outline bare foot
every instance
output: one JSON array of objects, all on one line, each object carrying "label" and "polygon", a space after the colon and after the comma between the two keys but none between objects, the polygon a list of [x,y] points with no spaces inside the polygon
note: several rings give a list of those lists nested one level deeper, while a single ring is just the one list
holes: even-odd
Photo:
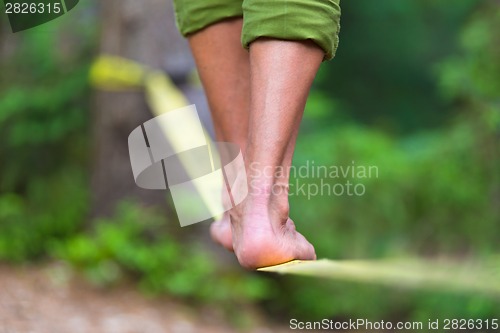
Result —
[{"label": "bare foot", "polygon": [[284,197],[278,205],[278,198],[273,196],[256,198],[250,195],[245,202],[231,211],[231,221],[234,251],[240,264],[245,268],[252,269],[284,263],[295,259],[310,260],[316,260],[315,248],[307,241],[303,235],[296,231],[294,223],[288,216],[288,197]]},{"label": "bare foot", "polygon": [[283,206],[280,210],[277,205],[255,204],[255,200],[250,199],[231,211],[231,222],[227,211],[221,220],[213,222],[210,227],[210,232],[213,239],[229,251],[235,251],[238,260],[243,267],[252,269],[284,263],[295,259],[310,260],[316,260],[314,248],[295,228],[293,221],[288,216],[288,208]]},{"label": "bare foot", "polygon": [[233,252],[233,245],[231,228],[230,221],[229,213],[226,211],[221,219],[213,222],[210,227],[210,233],[213,240],[217,243],[221,245],[229,251]]}]

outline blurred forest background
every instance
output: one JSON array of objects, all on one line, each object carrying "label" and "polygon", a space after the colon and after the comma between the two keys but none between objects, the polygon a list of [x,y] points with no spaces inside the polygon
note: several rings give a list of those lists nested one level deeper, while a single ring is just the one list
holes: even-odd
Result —
[{"label": "blurred forest background", "polygon": [[[205,237],[207,224],[180,229],[167,194],[136,189],[128,162],[127,137],[131,130],[152,117],[141,90],[106,92],[94,90],[89,81],[89,68],[100,53],[119,55],[168,72],[179,86],[203,106],[192,78],[193,65],[185,42],[177,34],[168,1],[82,1],[75,9],[58,20],[28,31],[12,35],[5,16],[0,25],[0,260],[11,265],[55,261],[65,262],[98,286],[109,287],[129,278],[146,294],[166,294],[191,304],[209,304],[237,317],[239,306],[255,304],[282,323],[292,316],[302,320],[324,318],[356,318],[425,320],[429,318],[492,318],[499,315],[500,300],[483,295],[437,291],[411,291],[352,283],[287,276],[281,277],[246,272],[220,258]],[[380,177],[363,180],[367,192],[362,196],[319,196],[310,200],[302,196],[291,197],[292,218],[316,248],[318,256],[334,259],[429,257],[445,257],[460,260],[479,260],[500,254],[500,2],[493,0],[383,0],[342,1],[342,27],[337,58],[322,65],[307,105],[294,162],[298,167],[312,161],[319,165],[376,165]]]}]

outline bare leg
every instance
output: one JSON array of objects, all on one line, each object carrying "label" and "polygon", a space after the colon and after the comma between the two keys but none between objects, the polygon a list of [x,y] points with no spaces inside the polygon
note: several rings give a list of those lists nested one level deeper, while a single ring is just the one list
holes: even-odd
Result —
[{"label": "bare leg", "polygon": [[189,40],[211,109],[218,140],[238,143],[245,153],[249,179],[250,193],[246,200],[231,212],[231,227],[226,216],[222,221],[214,222],[211,227],[212,237],[228,249],[234,249],[240,263],[245,267],[252,268],[276,264],[295,259],[315,259],[313,246],[297,231],[288,215],[288,174],[272,177],[263,177],[265,169],[283,167],[285,171],[291,164],[298,129],[310,87],[324,55],[322,50],[312,42],[286,41],[259,39],[251,44],[250,55],[240,47],[242,19],[234,19],[215,24],[191,36]]},{"label": "bare leg", "polygon": [[[246,148],[248,132],[248,116],[250,100],[250,80],[249,55],[247,51],[242,48],[240,40],[243,22],[241,18],[235,18],[214,24],[192,35],[188,39],[210,107],[216,135],[218,141],[237,143],[244,153]],[[232,240],[228,214],[226,213],[223,219],[212,223],[211,228],[212,238],[229,250],[232,250]]]},{"label": "bare leg", "polygon": [[258,39],[250,45],[251,96],[249,130],[249,136],[246,153],[249,188],[249,195],[243,203],[231,211],[231,221],[234,251],[241,265],[248,268],[253,268],[277,264],[296,259],[316,259],[314,247],[296,230],[293,222],[289,217],[288,192],[289,174],[275,174],[269,171],[287,170],[291,163],[299,126],[311,84],[322,61],[324,53],[317,45],[309,41],[284,41],[269,39]]}]

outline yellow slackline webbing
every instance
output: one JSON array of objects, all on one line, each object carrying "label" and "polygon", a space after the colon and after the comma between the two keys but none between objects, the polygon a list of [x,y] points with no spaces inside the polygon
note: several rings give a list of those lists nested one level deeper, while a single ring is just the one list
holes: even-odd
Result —
[{"label": "yellow slackline webbing", "polygon": [[119,91],[130,89],[142,89],[146,78],[146,74],[151,71],[149,68],[133,61],[119,57],[114,56],[102,55],[93,62],[90,71],[90,81],[93,87],[104,90]]},{"label": "yellow slackline webbing", "polygon": [[[430,262],[419,260],[411,260],[337,261],[326,259],[314,261],[304,261],[296,260],[288,263],[258,269],[258,271],[319,277],[340,280],[382,284],[399,287],[418,288],[435,288],[488,293],[500,298],[500,257],[485,266],[480,266],[469,263],[463,264],[444,262]],[[159,71],[155,71],[134,61],[118,57],[103,55],[98,58],[91,67],[90,76],[91,84],[96,88],[104,90],[119,91],[130,89],[145,89],[147,102],[155,116],[189,105],[188,101],[180,90],[176,88],[167,75]],[[168,131],[163,131],[175,149],[178,138],[169,137]],[[184,159],[183,163],[189,172],[190,161]],[[214,157],[210,156],[212,169],[214,165]],[[206,141],[212,143],[205,131]]]},{"label": "yellow slackline webbing", "polygon": [[[102,55],[93,62],[90,72],[90,81],[93,87],[103,90],[116,91],[121,91],[129,89],[145,89],[146,96],[146,100],[152,112],[156,117],[166,113],[189,105],[190,103],[181,91],[177,88],[166,74],[160,71],[155,71],[148,67],[127,59],[119,57],[106,55]],[[185,126],[183,133],[189,133],[190,129],[189,124],[169,124],[161,123],[163,133],[175,150],[180,151],[181,144],[185,137],[179,137],[172,135],[166,126]],[[193,173],[193,168],[199,163],[194,155],[187,154],[183,154],[178,157],[183,165],[184,169],[190,177]],[[214,212],[218,210],[212,203],[209,191],[205,190],[201,188],[202,184],[197,183],[193,183],[202,197],[205,204],[210,211]],[[213,143],[205,128],[203,128],[204,134],[208,148],[209,155],[212,171],[214,171],[214,159],[218,158],[217,152],[212,151]],[[217,217],[218,213],[213,213],[212,216]]]},{"label": "yellow slackline webbing", "polygon": [[104,90],[117,91],[121,91],[129,89],[145,89],[148,103],[154,115],[158,116],[166,112],[189,105],[188,101],[181,91],[175,86],[167,75],[160,71],[155,71],[148,67],[127,59],[119,57],[106,55],[103,55],[96,59],[92,66],[90,72],[90,82],[96,88]]},{"label": "yellow slackline webbing", "polygon": [[500,298],[500,256],[480,263],[465,262],[461,263],[446,261],[429,261],[413,259],[385,260],[343,260],[339,261],[324,259],[313,261],[305,261],[297,260],[274,266],[259,268],[259,271],[327,278],[337,280],[381,284],[394,287],[425,289],[434,289],[475,292],[483,293]]}]

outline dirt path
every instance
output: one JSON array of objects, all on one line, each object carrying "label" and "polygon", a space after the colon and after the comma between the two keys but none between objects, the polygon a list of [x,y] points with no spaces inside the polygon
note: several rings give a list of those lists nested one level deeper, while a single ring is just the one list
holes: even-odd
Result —
[{"label": "dirt path", "polygon": [[118,287],[108,290],[101,290],[91,287],[87,283],[71,278],[67,269],[59,265],[50,265],[41,267],[18,267],[0,266],[0,333],[170,333],[186,333],[209,332],[220,333],[231,332],[280,333],[289,331],[287,327],[276,327],[266,322],[261,315],[254,313],[247,329],[238,328],[227,323],[222,314],[213,309],[196,309],[168,299],[148,299],[132,288]]}]

